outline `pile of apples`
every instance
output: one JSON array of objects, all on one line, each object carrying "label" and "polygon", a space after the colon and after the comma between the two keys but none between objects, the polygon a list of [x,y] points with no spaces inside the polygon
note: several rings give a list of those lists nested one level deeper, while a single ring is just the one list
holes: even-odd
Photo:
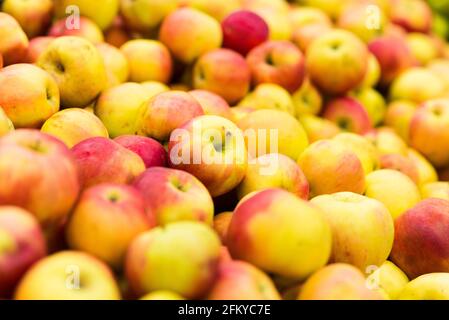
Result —
[{"label": "pile of apples", "polygon": [[[423,0],[56,0],[2,0],[0,16],[0,299],[449,299],[449,45],[443,37],[449,24]],[[205,161],[198,152],[224,161]],[[219,132],[218,137],[206,136],[208,131]]]}]

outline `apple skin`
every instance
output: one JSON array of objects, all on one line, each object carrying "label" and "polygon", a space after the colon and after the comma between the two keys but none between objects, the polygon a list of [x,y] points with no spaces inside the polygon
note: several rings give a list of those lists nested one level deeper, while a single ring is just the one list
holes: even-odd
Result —
[{"label": "apple skin", "polygon": [[414,183],[418,185],[419,181],[419,174],[418,169],[413,160],[406,156],[398,154],[389,154],[380,156],[380,169],[391,169],[396,170],[403,173],[409,177]]},{"label": "apple skin", "polygon": [[196,117],[173,132],[170,138],[168,148],[170,166],[176,169],[184,170],[198,178],[206,187],[213,198],[224,194],[232,190],[241,182],[245,175],[247,166],[247,152],[244,137],[241,131],[234,123],[227,119],[217,116],[205,116]]},{"label": "apple skin", "polygon": [[422,201],[396,219],[395,224],[395,237],[393,249],[391,255],[392,261],[412,279],[424,274],[436,272],[449,272],[449,261],[447,228],[449,228],[449,201],[442,199],[430,198]]},{"label": "apple skin", "polygon": [[19,24],[11,15],[1,12],[0,13],[0,53],[3,57],[3,62],[5,66],[14,64],[19,63],[24,61],[26,56],[29,43],[28,39],[25,33],[22,29]]},{"label": "apple skin", "polygon": [[135,39],[127,42],[121,46],[120,51],[126,56],[129,66],[130,73],[129,76],[129,80],[134,82],[157,81],[164,83],[168,83],[172,75],[172,61],[169,50],[160,42],[155,40],[139,39]]},{"label": "apple skin", "polygon": [[166,45],[175,58],[186,64],[191,63],[200,56],[205,53],[220,47],[222,43],[222,32],[220,24],[213,18],[203,12],[190,8],[180,8],[170,14],[164,19],[160,28],[159,35],[160,41]]},{"label": "apple skin", "polygon": [[27,129],[20,129],[12,132],[0,139],[0,179],[2,183],[0,187],[0,205],[13,205],[21,207],[33,213],[42,226],[45,232],[54,227],[65,220],[77,198],[80,188],[76,164],[68,148],[58,139],[37,130]]},{"label": "apple skin", "polygon": [[154,291],[147,294],[140,298],[139,300],[160,300],[158,301],[167,300],[185,300],[185,298],[184,298],[178,294],[171,291],[163,290],[157,290],[159,291]]},{"label": "apple skin", "polygon": [[157,95],[157,94],[170,91],[170,87],[167,85],[163,83],[156,81],[145,81],[141,83],[140,83],[143,87],[145,91],[149,96],[151,98]]},{"label": "apple skin", "polygon": [[125,55],[117,48],[107,43],[103,42],[96,45],[96,49],[97,48],[104,61],[105,66],[107,74],[108,83],[107,87],[109,88],[126,82],[128,79],[130,70],[128,62]]},{"label": "apple skin", "polygon": [[30,63],[36,63],[41,55],[55,38],[54,37],[46,36],[39,36],[41,37],[36,37],[30,40],[29,45],[27,49],[27,54],[25,59],[25,62]]},{"label": "apple skin", "polygon": [[292,98],[295,110],[295,114],[298,119],[303,115],[310,114],[314,115],[318,115],[322,108],[323,102],[323,98],[318,90],[311,82],[307,77],[304,81],[301,86],[301,87],[292,94]]},{"label": "apple skin", "polygon": [[244,261],[228,261],[220,264],[216,281],[207,296],[207,300],[280,300],[280,295],[271,279],[263,272],[254,266]]},{"label": "apple skin", "polygon": [[[287,18],[286,19],[287,12],[277,11],[265,6],[266,7],[253,8],[255,9],[246,8],[260,16],[267,24],[269,28],[269,40],[289,40],[292,36],[292,26]],[[283,1],[284,5],[287,2]],[[279,3],[282,1],[277,1]]]},{"label": "apple skin", "polygon": [[250,51],[247,56],[247,62],[251,70],[253,84],[256,85],[263,83],[275,83],[280,85],[291,93],[295,92],[300,87],[304,80],[305,72],[305,59],[303,54],[295,45],[288,41],[267,41],[257,46]]},{"label": "apple skin", "polygon": [[[282,189],[267,189],[247,196],[240,202],[235,210],[228,230],[226,244],[233,258],[247,261],[267,272],[298,280],[303,279],[326,264],[329,258],[331,250],[331,233],[329,224],[325,220],[320,209]],[[290,237],[285,237],[286,233]]]},{"label": "apple skin", "polygon": [[[227,232],[228,228],[232,218],[233,212],[223,212],[214,216],[213,227],[215,231],[218,235],[219,236],[221,241],[224,245],[226,244]],[[230,256],[229,254],[229,258],[231,259]]]},{"label": "apple skin", "polygon": [[120,0],[120,12],[127,26],[131,29],[137,31],[147,31],[156,27],[162,22],[164,18],[176,9],[178,4],[178,0],[155,1],[149,0]]},{"label": "apple skin", "polygon": [[206,90],[193,90],[188,92],[200,103],[205,115],[214,115],[223,117],[232,121],[233,117],[229,104],[220,96],[216,94]]},{"label": "apple skin", "polygon": [[379,127],[370,131],[364,135],[367,138],[375,145],[379,155],[380,156],[388,154],[396,154],[407,155],[408,151],[408,147],[404,140],[391,128],[387,127]]},{"label": "apple skin", "polygon": [[9,14],[15,18],[30,39],[43,33],[49,25],[51,20],[52,10],[53,5],[51,0],[34,0],[25,2],[18,0],[5,0],[1,6],[1,10],[6,13]]},{"label": "apple skin", "polygon": [[422,275],[411,281],[406,285],[398,297],[399,300],[449,300],[449,295],[447,289],[449,285],[449,274],[446,272],[438,272]]},{"label": "apple skin", "polygon": [[31,265],[45,256],[47,251],[45,239],[39,225],[38,221],[28,212],[18,207],[10,206],[0,206],[0,245],[2,248],[0,256],[0,298],[8,298],[12,293],[14,288],[22,276]]},{"label": "apple skin", "polygon": [[84,38],[95,44],[104,42],[104,37],[102,31],[93,21],[88,18],[84,17],[79,17],[79,28],[69,29],[67,26],[67,20],[68,19],[64,18],[53,23],[53,24],[49,30],[47,35],[52,37],[71,36],[76,36]]},{"label": "apple skin", "polygon": [[2,108],[0,108],[0,137],[5,135],[14,130],[14,126],[12,122],[7,116]]},{"label": "apple skin", "polygon": [[438,44],[436,40],[431,36],[420,33],[414,32],[408,34],[406,38],[407,43],[413,55],[416,60],[420,65],[425,66],[432,62],[432,61],[437,59],[440,55],[440,49],[438,48]]},{"label": "apple skin", "polygon": [[[356,87],[362,82],[367,70],[368,52],[366,45],[354,35],[349,32],[341,30],[334,30],[326,33],[316,39],[307,50],[307,68],[309,76],[313,83],[326,93],[331,94],[342,94]],[[327,71],[333,69],[333,76],[329,77]]]},{"label": "apple skin", "polygon": [[350,96],[354,97],[364,108],[367,112],[371,122],[373,126],[377,126],[381,124],[384,120],[387,107],[385,99],[380,92],[372,88],[359,88],[350,93]]},{"label": "apple skin", "polygon": [[163,226],[174,222],[190,220],[202,222],[212,226],[214,211],[214,206],[213,201],[207,189],[200,181],[190,174],[186,172],[168,168],[154,167],[148,169],[134,180],[133,185],[136,189],[140,191],[145,200],[146,206],[150,212],[155,215],[158,225]]},{"label": "apple skin", "polygon": [[119,183],[126,184],[130,183],[140,174],[145,170],[145,165],[142,159],[136,154],[110,139],[99,137],[94,137],[82,141],[74,146],[71,150],[78,167],[81,184],[85,188],[102,183]]},{"label": "apple skin", "polygon": [[131,135],[121,135],[123,136],[115,137],[114,141],[126,148],[134,152],[141,157],[144,163],[146,168],[155,167],[165,167],[167,163],[167,153],[162,145],[154,139],[146,137]]},{"label": "apple skin", "polygon": [[[269,36],[269,28],[265,21],[255,13],[247,10],[238,10],[240,11],[235,11],[226,17],[221,23],[223,34],[223,47],[231,49],[245,56],[250,52],[250,50],[268,40]],[[246,37],[241,37],[243,33]]]},{"label": "apple skin", "polygon": [[319,23],[331,26],[332,22],[329,16],[324,12],[318,8],[312,7],[308,7],[292,6],[289,11],[288,17],[295,30],[311,24],[315,24]]},{"label": "apple skin", "polygon": [[408,142],[409,138],[409,130],[411,121],[416,110],[418,106],[414,103],[406,100],[398,100],[393,102],[388,105],[384,121],[385,125],[394,129],[403,140]]},{"label": "apple skin", "polygon": [[104,31],[105,42],[119,49],[123,44],[132,39],[130,32],[126,27],[122,17],[120,16],[116,16],[112,24],[108,29]]},{"label": "apple skin", "polygon": [[[409,280],[405,273],[400,269],[392,262],[387,260],[383,264],[367,277],[367,281],[377,287],[378,290],[386,293],[391,300],[396,300],[403,290],[406,285],[408,284]],[[372,288],[375,290],[377,288]]]},{"label": "apple skin", "polygon": [[332,229],[332,252],[330,260],[334,262],[348,263],[359,268],[362,272],[366,271],[368,267],[374,265],[379,266],[385,262],[389,255],[393,246],[394,232],[394,227],[393,220],[388,210],[381,202],[364,196],[349,192],[341,192],[332,194],[319,196],[312,199],[311,203],[321,208]]},{"label": "apple skin", "polygon": [[413,162],[417,169],[418,173],[418,186],[421,186],[427,183],[438,182],[438,174],[436,170],[428,160],[421,154],[417,151],[411,148],[409,148],[407,152],[407,157]]},{"label": "apple skin", "polygon": [[57,84],[50,75],[41,69],[33,65],[27,64],[15,64],[2,69],[0,76],[0,104],[6,114],[13,123],[15,127],[20,128],[26,127],[31,128],[37,128],[41,126],[43,122],[59,110],[59,106],[60,98]]},{"label": "apple skin", "polygon": [[156,95],[143,105],[143,114],[141,118],[142,123],[139,126],[139,133],[151,137],[160,141],[167,141],[169,138],[172,131],[180,127],[189,121],[199,116],[205,115],[201,106],[193,96],[185,92],[179,91],[170,91]]},{"label": "apple skin", "polygon": [[432,22],[432,12],[429,6],[426,1],[418,0],[395,0],[393,5],[391,7],[391,21],[396,24],[402,27],[409,32],[419,32],[426,33],[431,30]]},{"label": "apple skin", "polygon": [[37,65],[52,75],[58,85],[60,93],[62,106],[67,107],[83,107],[92,102],[107,85],[107,75],[103,58],[93,44],[83,38],[70,36],[63,36],[53,40],[39,58]]},{"label": "apple skin", "polygon": [[420,189],[422,198],[425,199],[432,198],[436,198],[440,199],[449,200],[449,183],[445,181],[439,181],[437,182],[430,182],[423,185],[422,185]]},{"label": "apple skin", "polygon": [[80,108],[69,108],[56,113],[48,119],[42,126],[41,131],[56,137],[66,144],[69,148],[86,139],[94,137],[102,137],[109,138],[108,131],[99,118],[98,118],[92,113]]},{"label": "apple skin", "polygon": [[83,191],[66,227],[67,242],[70,248],[88,253],[103,261],[116,270],[120,270],[122,268],[127,248],[135,237],[155,226],[157,221],[151,212],[147,212],[143,196],[132,187],[118,184],[100,184]]},{"label": "apple skin", "polygon": [[135,238],[128,249],[125,266],[125,273],[134,294],[141,296],[154,290],[169,290],[188,299],[195,299],[203,297],[213,284],[217,274],[221,248],[220,241],[218,237],[212,229],[203,223],[183,221],[171,224],[164,227],[158,227],[144,233]]},{"label": "apple skin", "polygon": [[319,140],[330,139],[341,133],[341,129],[333,122],[327,119],[322,118],[314,115],[303,115],[298,118],[305,131],[307,135],[309,142],[313,143]]},{"label": "apple skin", "polygon": [[195,89],[201,89],[210,91],[219,95],[225,99],[231,105],[236,103],[246,95],[250,87],[251,75],[250,69],[246,61],[240,54],[228,49],[216,49],[207,52],[200,57],[194,65],[193,74],[193,85]]},{"label": "apple skin", "polygon": [[274,153],[263,155],[249,162],[245,177],[238,187],[238,193],[239,199],[241,199],[248,194],[268,188],[282,188],[296,195],[303,200],[308,200],[309,194],[309,184],[303,172],[296,162],[287,156],[280,154]]},{"label": "apple skin", "polygon": [[410,145],[425,156],[435,167],[440,168],[449,164],[449,153],[446,148],[442,147],[449,141],[449,132],[448,128],[449,122],[449,99],[433,99],[425,102],[422,106],[417,109],[412,118],[410,125],[409,133]]},{"label": "apple skin", "polygon": [[301,51],[306,53],[311,44],[318,38],[328,32],[333,30],[331,25],[324,23],[310,23],[296,29],[294,29],[291,40]]},{"label": "apple skin", "polygon": [[[120,292],[113,274],[107,265],[91,255],[77,251],[67,251],[58,252],[42,259],[32,266],[22,278],[15,292],[14,299],[19,300],[120,300]],[[79,270],[79,283],[80,289],[68,289],[68,285],[76,285],[76,278]],[[84,286],[85,282],[90,284],[86,287]]]},{"label": "apple skin", "polygon": [[241,0],[230,0],[226,1],[216,0],[178,0],[179,6],[183,6],[192,7],[206,13],[214,18],[218,21],[222,21],[231,14],[236,11],[240,9],[241,5]]},{"label": "apple skin", "polygon": [[368,63],[367,71],[365,75],[364,79],[359,87],[360,88],[373,88],[379,83],[381,75],[381,68],[379,63],[376,57],[373,53],[369,52]]},{"label": "apple skin", "polygon": [[313,197],[319,195],[347,191],[362,194],[365,187],[365,173],[361,161],[355,152],[354,152],[342,142],[335,140],[319,140],[308,147],[301,155],[298,160],[298,163],[305,175],[310,186],[310,195]]}]

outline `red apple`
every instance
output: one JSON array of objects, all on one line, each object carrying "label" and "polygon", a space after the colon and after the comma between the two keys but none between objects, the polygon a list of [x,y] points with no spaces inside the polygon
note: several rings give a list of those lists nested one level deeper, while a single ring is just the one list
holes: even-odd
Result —
[{"label": "red apple", "polygon": [[372,124],[368,114],[364,107],[356,100],[350,97],[344,97],[340,98],[336,98],[328,102],[323,113],[323,117],[332,121],[338,125],[342,130],[360,134],[366,133],[372,129]]},{"label": "red apple", "polygon": [[3,56],[4,64],[7,65],[18,63],[24,61],[29,43],[28,39],[26,35],[22,29],[19,24],[11,15],[1,12],[0,13],[0,52]]},{"label": "red apple", "polygon": [[419,32],[426,33],[430,31],[432,26],[432,11],[429,5],[426,1],[420,0],[394,0],[391,6],[391,21],[396,24],[402,27],[406,30],[410,32]]},{"label": "red apple", "polygon": [[167,160],[167,155],[165,150],[163,146],[157,141],[151,138],[133,135],[123,135],[114,139],[114,141],[126,148],[134,152],[140,156],[145,164],[145,168],[154,167],[162,167],[166,166]]}]

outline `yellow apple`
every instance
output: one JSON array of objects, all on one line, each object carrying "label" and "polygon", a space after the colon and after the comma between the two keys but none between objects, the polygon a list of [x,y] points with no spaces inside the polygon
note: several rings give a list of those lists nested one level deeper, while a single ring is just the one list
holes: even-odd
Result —
[{"label": "yellow apple", "polygon": [[323,103],[323,99],[320,93],[317,88],[313,85],[309,79],[306,79],[300,88],[292,94],[292,97],[295,110],[295,114],[298,118],[305,114],[311,114],[316,115],[320,113]]},{"label": "yellow apple", "polygon": [[132,29],[138,31],[146,31],[155,28],[162,22],[164,18],[177,8],[179,0],[120,0],[120,12],[128,26]]},{"label": "yellow apple", "polygon": [[273,109],[287,112],[293,116],[295,116],[295,107],[292,98],[287,90],[276,84],[270,83],[263,83],[265,84],[260,84],[239,103],[239,106],[253,107],[256,109]]},{"label": "yellow apple", "polygon": [[2,108],[0,106],[0,137],[14,130],[14,126],[12,122],[7,116]]},{"label": "yellow apple", "polygon": [[387,260],[379,267],[372,272],[367,278],[367,281],[371,284],[373,290],[383,290],[388,296],[391,300],[397,299],[400,294],[409,281],[407,275],[393,263]]},{"label": "yellow apple", "polygon": [[125,55],[117,48],[107,43],[101,43],[96,45],[97,48],[104,61],[105,66],[107,74],[108,82],[108,87],[112,87],[118,85],[127,81],[129,76],[129,65]]},{"label": "yellow apple", "polygon": [[409,282],[404,288],[398,298],[398,299],[403,300],[449,300],[449,273],[430,273],[421,276]]},{"label": "yellow apple", "polygon": [[442,199],[449,200],[449,182],[431,182],[425,184],[421,186],[421,193],[422,199],[433,198],[438,198]]}]

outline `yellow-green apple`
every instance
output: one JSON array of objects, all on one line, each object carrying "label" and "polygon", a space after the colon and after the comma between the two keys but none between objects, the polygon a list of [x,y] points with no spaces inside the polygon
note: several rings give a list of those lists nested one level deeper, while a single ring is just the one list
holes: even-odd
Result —
[{"label": "yellow-green apple", "polygon": [[86,253],[66,250],[55,253],[39,261],[32,266],[22,278],[15,292],[14,298],[17,300],[120,300],[120,294],[119,288],[113,274],[108,266],[96,258]]},{"label": "yellow-green apple", "polygon": [[0,107],[0,137],[14,130],[14,126],[12,122],[7,116],[4,111],[3,108]]},{"label": "yellow-green apple", "polygon": [[426,33],[431,30],[432,20],[432,13],[431,9],[426,1],[420,0],[395,0],[393,5],[391,7],[390,17],[392,22],[402,27],[406,30],[410,32],[419,32]]},{"label": "yellow-green apple", "polygon": [[214,206],[213,201],[207,189],[197,178],[186,172],[169,168],[154,167],[148,169],[134,180],[133,186],[140,191],[144,198],[147,209],[155,216],[158,225],[162,226],[179,221],[185,221],[189,220],[203,222],[212,226],[214,211]]},{"label": "yellow-green apple", "polygon": [[214,198],[232,190],[241,182],[245,175],[247,166],[247,150],[245,144],[245,139],[241,130],[231,121],[222,117],[203,115],[195,118],[185,124],[172,132],[168,146],[169,154],[169,163],[174,168],[186,171],[198,178],[206,187]]},{"label": "yellow-green apple", "polygon": [[243,99],[239,102],[238,106],[242,106],[253,107],[256,109],[271,109],[285,111],[295,117],[295,108],[294,103],[291,96],[287,90],[277,84],[271,83],[261,83],[256,88]]},{"label": "yellow-green apple", "polygon": [[64,143],[53,137],[37,130],[27,129],[20,129],[12,132],[0,139],[0,179],[2,183],[0,187],[0,205],[15,205],[24,208],[33,213],[46,231],[62,221],[67,217],[78,196],[80,187],[76,163]]},{"label": "yellow-green apple", "polygon": [[432,61],[427,65],[427,68],[432,71],[439,76],[442,80],[444,84],[446,90],[448,90],[449,88],[449,62],[447,59],[443,59],[439,58]]},{"label": "yellow-green apple", "polygon": [[331,235],[330,226],[323,216],[323,212],[317,207],[285,190],[279,189],[267,189],[247,196],[239,203],[233,214],[227,235],[226,244],[233,258],[246,261],[267,272],[281,276],[298,280],[304,279],[312,273],[326,264],[331,252]]},{"label": "yellow-green apple", "polygon": [[332,234],[332,252],[330,260],[334,262],[348,263],[357,267],[364,273],[368,267],[375,265],[379,266],[385,262],[389,255],[392,248],[394,236],[394,227],[393,220],[387,208],[379,201],[357,194],[350,192],[340,192],[332,194],[319,196],[312,199],[311,203],[321,208],[326,219],[330,223]]},{"label": "yellow-green apple", "polygon": [[367,71],[361,84],[360,83],[360,87],[364,88],[369,87],[375,87],[378,83],[380,79],[381,75],[381,68],[379,62],[378,62],[376,57],[373,53],[369,52]]},{"label": "yellow-green apple", "polygon": [[29,1],[15,0],[4,0],[1,8],[3,12],[9,14],[15,18],[21,26],[23,30],[27,35],[30,38],[40,35],[44,32],[50,23],[51,19],[53,4],[51,0],[33,0]]},{"label": "yellow-green apple", "polygon": [[399,300],[449,300],[449,294],[447,290],[449,284],[449,273],[445,272],[436,272],[434,273],[426,274],[419,277],[411,281],[405,286],[401,292],[398,297]]},{"label": "yellow-green apple", "polygon": [[376,149],[374,145],[365,137],[352,133],[343,132],[336,135],[333,139],[342,143],[356,154],[361,162],[365,173],[366,174],[378,169],[379,165],[379,157]]},{"label": "yellow-green apple", "polygon": [[120,0],[120,12],[124,19],[127,26],[132,29],[138,31],[147,31],[160,25],[164,18],[177,8],[179,0],[167,0],[163,1],[145,0]]},{"label": "yellow-green apple", "polygon": [[36,63],[41,55],[52,41],[56,38],[48,36],[47,36],[39,36],[41,37],[36,37],[30,40],[27,50],[26,58],[24,60],[25,62],[30,63]]},{"label": "yellow-green apple", "polygon": [[416,104],[410,101],[404,100],[396,100],[391,103],[387,106],[387,110],[385,116],[384,122],[388,127],[393,128],[396,132],[404,141],[408,142],[409,138],[409,130],[411,121],[415,112],[417,108]]},{"label": "yellow-green apple", "polygon": [[142,159],[135,153],[129,150],[112,140],[102,137],[94,137],[82,141],[74,146],[71,150],[78,167],[81,184],[85,188],[102,183],[121,183],[123,184],[130,183],[145,170],[145,165]]},{"label": "yellow-green apple", "polygon": [[386,109],[386,103],[384,98],[381,93],[372,88],[368,87],[354,90],[350,95],[356,99],[364,108],[367,112],[373,126],[377,126],[382,123],[385,117]]},{"label": "yellow-green apple", "polygon": [[207,300],[280,300],[280,295],[275,286],[271,278],[262,271],[249,263],[242,261],[230,261],[219,264],[217,279],[207,295]]},{"label": "yellow-green apple", "polygon": [[380,156],[380,169],[389,169],[396,170],[403,173],[409,177],[415,184],[419,185],[419,172],[417,167],[414,161],[407,156],[399,154],[385,154]]},{"label": "yellow-green apple", "polygon": [[324,34],[333,30],[331,26],[327,24],[323,23],[310,23],[312,24],[307,24],[300,28],[294,29],[291,40],[302,52],[307,52],[308,49],[313,42]]},{"label": "yellow-green apple", "polygon": [[309,144],[307,134],[299,121],[295,118],[286,112],[277,110],[265,109],[251,112],[238,123],[244,134],[249,155],[253,158],[269,153],[277,153],[284,154],[296,161]]},{"label": "yellow-green apple", "polygon": [[104,37],[102,31],[93,21],[88,18],[84,17],[79,17],[79,27],[75,28],[67,23],[67,17],[54,22],[48,32],[49,36],[57,37],[66,36],[75,36],[84,38],[95,44],[104,42]]},{"label": "yellow-green apple", "polygon": [[185,63],[191,63],[200,56],[207,52],[220,47],[222,43],[222,32],[220,24],[213,18],[202,12],[192,8],[180,8],[169,15],[164,19],[160,28],[159,35],[160,41],[166,45],[175,58]]},{"label": "yellow-green apple", "polygon": [[160,42],[155,40],[139,39],[134,40],[131,40],[125,43],[120,49],[127,59],[130,71],[129,76],[130,81],[136,82],[153,81],[158,81],[166,84],[170,79],[172,74],[172,62],[170,53],[166,47]]},{"label": "yellow-green apple", "polygon": [[380,156],[387,154],[396,154],[407,155],[408,148],[405,142],[392,128],[386,127],[379,127],[369,132],[365,135],[375,146]]},{"label": "yellow-green apple", "polygon": [[355,152],[343,142],[336,140],[320,140],[308,146],[298,159],[299,165],[303,171],[310,185],[310,193],[312,197],[319,195],[347,191],[362,194],[365,187],[365,172],[361,161]]},{"label": "yellow-green apple", "polygon": [[[322,90],[326,93],[331,94],[342,94],[356,87],[362,82],[367,70],[368,52],[366,45],[358,38],[350,32],[342,30],[334,30],[324,34],[311,43],[307,51],[307,68],[310,79]],[[328,70],[332,70],[333,76],[328,76]]]},{"label": "yellow-green apple", "polygon": [[317,8],[312,7],[292,6],[288,13],[288,17],[294,29],[298,29],[303,27],[307,25],[318,23],[326,24],[330,26],[333,24],[330,18],[326,13],[321,10]]},{"label": "yellow-green apple", "polygon": [[14,288],[27,269],[34,263],[46,255],[46,245],[44,237],[38,222],[29,212],[18,207],[10,206],[0,206],[0,298],[8,298],[12,293]]},{"label": "yellow-green apple", "polygon": [[263,155],[249,162],[245,177],[238,187],[238,195],[240,199],[253,192],[271,188],[282,188],[296,195],[301,199],[308,200],[309,192],[309,185],[303,172],[296,162],[285,155],[274,153]]},{"label": "yellow-green apple", "polygon": [[256,111],[256,109],[252,107],[237,106],[235,107],[231,107],[232,118],[235,123],[237,123],[249,114],[254,111]]},{"label": "yellow-green apple", "polygon": [[383,169],[372,172],[366,176],[366,188],[363,193],[368,197],[375,199],[383,203],[387,208],[394,219],[395,219],[414,206],[421,200],[421,197],[418,189],[414,182],[406,175],[398,171],[389,169]]},{"label": "yellow-green apple", "polygon": [[419,67],[414,67],[401,73],[393,82],[391,86],[389,95],[391,100],[408,100],[419,104],[431,99],[438,98],[444,95],[445,89],[443,81],[435,74],[430,70]]},{"label": "yellow-green apple", "polygon": [[279,85],[286,89],[291,93],[295,92],[299,88],[303,82],[305,74],[305,59],[301,51],[292,43],[288,41],[267,41],[251,49],[246,58],[251,71],[253,85],[257,85],[263,83],[274,83]]},{"label": "yellow-green apple", "polygon": [[232,218],[233,212],[223,212],[214,216],[213,224],[213,228],[220,238],[221,242],[224,244],[226,243],[227,233],[229,226],[230,223]]},{"label": "yellow-green apple", "polygon": [[284,0],[241,0],[241,5],[242,3],[243,8],[250,10],[255,10],[261,8],[267,9],[271,9],[272,11],[276,11],[286,15],[287,13],[288,15],[289,8],[289,4]]},{"label": "yellow-green apple", "polygon": [[180,91],[170,91],[161,93],[155,96],[148,101],[144,103],[139,128],[139,133],[156,139],[164,142],[168,140],[172,131],[180,127],[189,121],[204,114],[202,107],[194,97],[188,93]]},{"label": "yellow-green apple", "polygon": [[126,28],[125,24],[121,15],[117,15],[112,24],[108,29],[104,31],[105,42],[110,44],[116,47],[116,48],[120,48],[123,44],[132,39],[131,32]]},{"label": "yellow-green apple", "polygon": [[446,166],[449,162],[449,153],[447,149],[443,147],[449,140],[449,99],[433,99],[425,102],[421,107],[417,109],[412,118],[410,125],[409,133],[410,145],[425,156],[434,166],[439,167]]},{"label": "yellow-green apple", "polygon": [[58,87],[54,79],[48,73],[33,65],[29,64],[17,64],[6,67],[0,71],[0,105],[16,128],[24,127],[33,128],[38,128],[50,117],[59,110],[60,97]]},{"label": "yellow-green apple", "polygon": [[[245,56],[250,52],[250,50],[268,40],[269,34],[269,29],[267,24],[260,16],[253,12],[246,10],[238,10],[240,11],[235,11],[226,17],[221,23],[223,34],[223,47],[231,49]],[[241,37],[244,33],[245,37]]]},{"label": "yellow-green apple", "polygon": [[383,296],[367,287],[367,282],[363,273],[358,269],[351,265],[343,263],[334,263],[322,268],[309,277],[300,290],[298,297],[299,300],[381,300]]},{"label": "yellow-green apple", "polygon": [[214,231],[204,223],[189,221],[184,221],[170,224],[164,227],[158,227],[144,233],[135,238],[128,249],[125,265],[125,273],[133,292],[138,296],[157,290],[169,290],[189,299],[199,298],[205,295],[216,279],[221,248],[220,240]]},{"label": "yellow-green apple", "polygon": [[155,217],[151,211],[147,212],[144,199],[140,192],[129,186],[117,184],[101,184],[87,189],[81,194],[80,198],[73,211],[66,227],[66,236],[69,247],[74,250],[79,250],[93,255],[117,270],[121,269],[123,265],[127,248],[135,237],[156,225]]},{"label": "yellow-green apple", "polygon": [[334,19],[338,17],[343,7],[348,1],[346,0],[340,1],[342,0],[303,0],[305,1],[301,1],[301,3],[305,4],[305,5],[319,9],[327,14],[330,18]]},{"label": "yellow-green apple", "polygon": [[335,123],[338,127],[344,131],[360,134],[365,134],[373,128],[373,124],[367,111],[361,103],[355,99],[349,96],[347,97],[340,97],[334,98],[328,101],[324,109],[323,116],[326,119],[330,120]]},{"label": "yellow-green apple", "polygon": [[65,36],[54,39],[49,45],[39,58],[37,64],[46,71],[52,75],[58,84],[61,97],[61,104],[65,107],[84,107],[94,100],[107,85],[107,75],[105,65],[102,57],[94,45],[87,40],[79,37],[69,36]]},{"label": "yellow-green apple", "polygon": [[144,81],[146,82],[142,82],[141,84],[149,96],[151,98],[160,93],[170,91],[170,89],[166,84],[156,81]]},{"label": "yellow-green apple", "polygon": [[117,48],[107,43],[100,43],[96,45],[98,50],[104,61],[105,66],[107,74],[108,83],[107,87],[112,87],[123,83],[127,81],[129,77],[130,69],[126,56]]},{"label": "yellow-green apple", "polygon": [[138,132],[142,116],[143,108],[143,104],[150,99],[150,94],[146,91],[144,87],[137,83],[127,82],[108,89],[102,92],[95,105],[95,113],[101,120],[108,130],[109,134],[112,138],[126,134],[134,134]]},{"label": "yellow-green apple", "polygon": [[71,15],[67,18],[73,18],[73,15],[78,11],[75,11],[73,6],[77,7],[81,15],[91,19],[103,30],[107,29],[113,22],[118,12],[119,8],[119,0],[97,0],[93,3],[92,1],[88,0],[54,0],[54,12],[56,17],[61,18],[65,17],[67,15]]},{"label": "yellow-green apple", "polygon": [[433,198],[437,198],[447,200],[449,200],[449,183],[445,181],[439,181],[437,182],[430,182],[423,185],[422,185],[420,189],[422,198],[424,199]]},{"label": "yellow-green apple", "polygon": [[233,116],[229,104],[222,97],[216,94],[206,90],[193,90],[188,92],[198,101],[206,115],[214,115],[223,117],[233,121]]},{"label": "yellow-green apple", "polygon": [[203,54],[197,61],[194,66],[193,73],[193,85],[195,89],[201,89],[213,92],[221,96],[230,104],[236,103],[246,95],[249,89],[251,77],[250,69],[246,61],[240,54],[228,49],[216,49]]},{"label": "yellow-green apple", "polygon": [[295,109],[295,114],[298,118],[303,115],[308,114],[316,115],[320,113],[322,106],[323,102],[323,98],[318,90],[311,82],[308,78],[306,78],[300,88],[292,94],[292,98]]},{"label": "yellow-green apple", "polygon": [[414,149],[409,148],[407,152],[407,157],[412,160],[416,167],[418,171],[418,185],[420,186],[426,183],[434,182],[438,181],[438,176],[437,172],[430,162],[422,155]]},{"label": "yellow-green apple", "polygon": [[241,0],[230,0],[226,1],[216,0],[180,0],[181,5],[189,6],[204,12],[215,18],[216,20],[221,21],[227,17],[234,12],[240,9],[241,5]]},{"label": "yellow-green apple", "polygon": [[393,263],[387,260],[382,265],[375,269],[372,273],[368,275],[367,280],[369,284],[373,286],[372,289],[377,290],[375,289],[382,290],[387,294],[390,299],[394,300],[398,298],[402,291],[409,281],[408,277],[406,276],[404,272]]},{"label": "yellow-green apple", "polygon": [[148,293],[139,299],[140,300],[160,300],[158,301],[167,300],[182,300],[186,299],[184,298],[180,295],[171,291],[165,290],[159,290]]},{"label": "yellow-green apple", "polygon": [[162,167],[166,166],[167,162],[167,155],[165,150],[163,146],[157,141],[151,138],[141,136],[133,135],[123,135],[115,138],[114,141],[118,143],[124,147],[134,152],[139,155],[142,159],[144,163],[146,168],[155,167]]},{"label": "yellow-green apple", "polygon": [[299,118],[299,120],[303,127],[307,135],[309,142],[312,143],[324,139],[331,139],[342,131],[334,122],[314,115],[304,115]]},{"label": "yellow-green apple", "polygon": [[[268,7],[262,7],[253,9],[246,8],[260,16],[267,24],[269,28],[269,40],[288,40],[291,38],[293,30],[289,20],[286,18],[287,12],[284,13],[280,11],[274,10]],[[287,2],[281,1],[285,4]]]},{"label": "yellow-green apple", "polygon": [[3,57],[4,65],[8,65],[23,62],[25,60],[29,43],[27,36],[17,21],[10,15],[4,12],[0,12],[0,53]]},{"label": "yellow-green apple", "polygon": [[431,36],[424,34],[415,32],[417,33],[409,33],[406,38],[407,43],[414,57],[421,65],[425,66],[430,62],[438,57],[440,53],[437,45],[435,41]]}]

